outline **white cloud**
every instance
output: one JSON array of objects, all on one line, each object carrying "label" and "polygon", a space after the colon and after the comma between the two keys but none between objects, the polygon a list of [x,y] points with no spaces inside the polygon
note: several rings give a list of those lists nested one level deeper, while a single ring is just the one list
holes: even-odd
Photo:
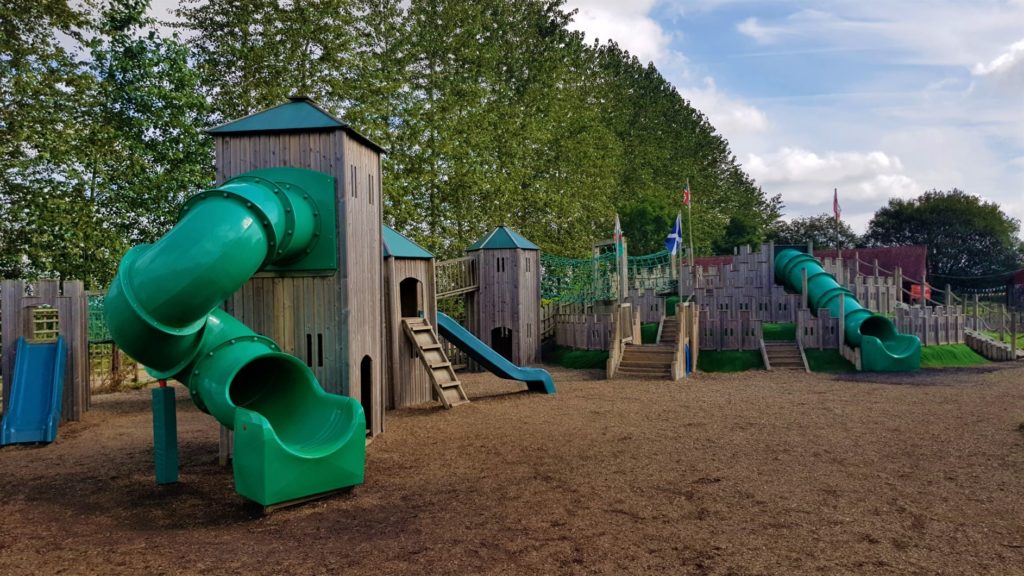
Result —
[{"label": "white cloud", "polygon": [[706,114],[717,129],[728,136],[746,132],[760,132],[766,130],[769,124],[766,115],[759,109],[727,95],[718,90],[713,77],[704,77],[702,86],[680,88],[680,93],[691,101],[694,106]]},{"label": "white cloud", "polygon": [[736,27],[738,32],[752,38],[760,44],[768,44],[776,41],[784,34],[783,30],[777,27],[769,27],[762,25],[757,17],[750,17],[738,23]]},{"label": "white cloud", "polygon": [[818,153],[799,147],[785,147],[766,155],[748,154],[744,167],[768,193],[781,193],[790,217],[827,213],[831,213],[834,190],[838,190],[844,220],[859,231],[863,231],[875,210],[890,198],[914,198],[922,191],[920,184],[906,173],[900,158],[881,151],[859,152],[832,152]]},{"label": "white cloud", "polygon": [[642,0],[627,2],[622,2],[615,0],[572,0],[566,4],[566,9],[577,9],[578,13],[569,28],[585,32],[589,39],[613,40],[644,63],[663,59],[669,55],[669,48],[672,38],[649,14],[656,2],[655,0]]}]

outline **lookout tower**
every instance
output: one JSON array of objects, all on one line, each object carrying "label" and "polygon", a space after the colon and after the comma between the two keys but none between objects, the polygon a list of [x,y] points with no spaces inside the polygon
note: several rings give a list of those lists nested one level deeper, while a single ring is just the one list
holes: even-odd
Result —
[{"label": "lookout tower", "polygon": [[479,276],[479,290],[468,299],[467,316],[471,331],[480,339],[514,364],[525,365],[534,363],[540,358],[540,286],[539,247],[508,227],[500,226],[471,245],[465,252],[477,255]]},{"label": "lookout tower", "polygon": [[382,148],[306,97],[295,96],[283,104],[208,130],[215,142],[217,184],[255,169],[282,167],[306,168],[332,176],[337,217],[334,227],[336,259],[328,259],[319,270],[261,272],[245,284],[226,304],[228,312],[256,331],[276,340],[283,350],[305,361],[326,391],[358,398],[365,412],[368,432],[374,434],[383,431],[384,400],[382,370],[384,332],[382,319],[381,170]]}]

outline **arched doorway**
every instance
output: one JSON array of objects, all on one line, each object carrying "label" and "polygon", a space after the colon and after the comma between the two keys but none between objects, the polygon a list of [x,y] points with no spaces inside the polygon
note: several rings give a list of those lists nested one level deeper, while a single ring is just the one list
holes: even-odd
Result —
[{"label": "arched doorway", "polygon": [[409,318],[414,317],[422,317],[424,308],[423,303],[422,284],[418,278],[410,277],[401,281],[399,285],[399,292],[401,316]]},{"label": "arched doorway", "polygon": [[491,347],[502,356],[510,361],[513,361],[513,339],[514,333],[511,329],[503,327],[496,327],[491,332]]},{"label": "arched doorway", "polygon": [[372,360],[370,356],[366,354],[360,364],[360,393],[361,403],[365,417],[367,431],[372,430],[373,401],[373,371]]}]

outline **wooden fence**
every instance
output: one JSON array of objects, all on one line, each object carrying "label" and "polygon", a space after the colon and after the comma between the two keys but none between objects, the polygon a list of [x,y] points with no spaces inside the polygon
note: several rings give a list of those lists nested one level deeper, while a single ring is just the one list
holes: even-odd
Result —
[{"label": "wooden fence", "polygon": [[959,344],[965,342],[966,317],[962,306],[899,306],[895,311],[895,324],[898,331],[902,333],[915,335],[920,339],[923,346],[951,344]]},{"label": "wooden fence", "polygon": [[[60,326],[59,330],[65,341],[66,349],[65,375],[62,402],[62,418],[66,420],[79,420],[84,412],[89,409],[91,400],[89,381],[87,303],[82,282],[71,280],[61,283],[56,280],[42,280],[31,283],[21,280],[3,280],[0,284],[0,316],[4,320],[0,329],[0,340],[3,344],[2,355],[2,373],[6,383],[12,381],[16,352],[16,342],[19,337],[27,336],[30,308],[47,305],[58,310]],[[3,388],[3,407],[8,405],[10,394],[10,386],[6,384]]]},{"label": "wooden fence", "polygon": [[436,262],[435,269],[436,298],[440,299],[461,294],[472,292],[479,288],[478,267],[477,259],[474,255],[444,261]]},{"label": "wooden fence", "polygon": [[827,309],[820,309],[815,316],[810,309],[799,309],[797,313],[796,334],[801,346],[805,349],[837,349],[840,343],[839,332],[841,328],[841,322],[832,316],[831,312]]},{"label": "wooden fence", "polygon": [[699,344],[702,350],[759,350],[762,335],[762,321],[758,320],[752,312],[744,310],[732,313],[724,311],[718,312],[702,308],[699,313]]},{"label": "wooden fence", "polygon": [[556,345],[584,350],[608,350],[613,336],[614,318],[613,314],[581,314],[559,313],[554,316]]}]

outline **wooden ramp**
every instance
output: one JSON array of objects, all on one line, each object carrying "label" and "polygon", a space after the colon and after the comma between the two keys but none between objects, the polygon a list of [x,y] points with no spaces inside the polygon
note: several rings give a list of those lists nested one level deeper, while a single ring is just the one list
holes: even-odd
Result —
[{"label": "wooden ramp", "polygon": [[427,372],[438,397],[446,409],[469,402],[468,398],[454,371],[453,367],[443,350],[436,332],[427,320],[417,317],[409,318],[402,318],[403,330],[414,346],[417,355]]}]

